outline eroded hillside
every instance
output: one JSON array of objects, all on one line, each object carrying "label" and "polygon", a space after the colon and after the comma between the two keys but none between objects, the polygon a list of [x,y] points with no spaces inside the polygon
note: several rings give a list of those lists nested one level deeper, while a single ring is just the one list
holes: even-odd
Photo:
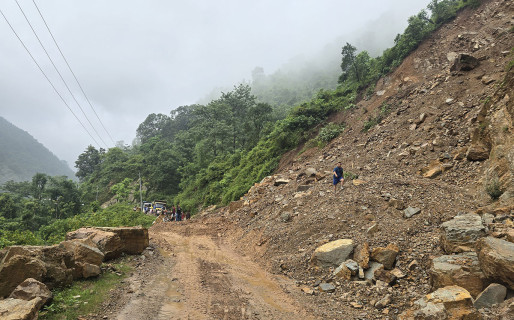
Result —
[{"label": "eroded hillside", "polygon": [[[514,40],[512,36],[514,5],[511,1],[488,1],[476,10],[465,10],[453,21],[439,29],[405,60],[395,72],[377,84],[374,95],[368,100],[361,100],[353,111],[332,116],[332,121],[346,124],[345,132],[323,149],[295,150],[285,157],[278,172],[255,186],[239,201],[226,208],[207,214],[205,223],[218,222],[220,236],[230,237],[238,247],[274,272],[288,275],[297,281],[299,288],[307,288],[304,305],[313,306],[321,318],[342,318],[344,314],[364,318],[394,317],[411,306],[413,301],[432,291],[429,273],[431,261],[444,253],[440,246],[440,224],[462,213],[508,215],[502,223],[489,225],[488,233],[501,238],[512,223],[514,155],[513,136],[513,89],[512,70],[506,71],[513,58],[512,51]],[[311,263],[313,252],[321,245],[335,239],[352,239],[356,247],[368,243],[371,249],[394,244],[400,247],[395,266],[406,275],[391,287],[370,286],[359,281],[337,281],[332,274],[332,269],[320,268]],[[331,183],[331,172],[337,161],[342,161],[345,171],[359,176],[358,180],[345,182],[344,190],[334,195]],[[318,293],[318,284],[332,281],[336,286],[334,293]],[[391,300],[383,309],[374,306],[387,293]],[[408,219],[403,212],[408,206],[422,210]],[[474,65],[468,68],[466,57],[459,54],[471,55]],[[491,188],[502,194],[498,200],[493,200]],[[383,119],[379,124],[371,126],[378,116]],[[227,225],[236,222],[238,232]]]}]

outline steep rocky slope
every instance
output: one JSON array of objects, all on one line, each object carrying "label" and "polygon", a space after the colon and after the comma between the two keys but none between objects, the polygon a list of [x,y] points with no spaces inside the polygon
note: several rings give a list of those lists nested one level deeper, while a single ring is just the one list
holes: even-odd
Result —
[{"label": "steep rocky slope", "polygon": [[[499,223],[489,225],[488,233],[500,237],[512,228],[514,174],[513,114],[513,70],[507,71],[507,66],[514,58],[513,16],[514,8],[512,1],[490,0],[476,10],[465,9],[455,20],[440,28],[409,56],[393,74],[378,82],[373,98],[359,101],[355,110],[334,115],[330,121],[347,124],[344,133],[321,150],[311,149],[302,153],[300,148],[285,156],[277,173],[257,184],[239,201],[226,208],[208,213],[202,221],[217,221],[219,235],[232,239],[242,251],[252,256],[275,273],[281,273],[296,279],[299,287],[307,291],[305,305],[316,306],[314,311],[322,318],[393,318],[412,306],[412,302],[433,290],[430,281],[429,270],[433,259],[444,254],[440,244],[440,224],[464,213],[503,215]],[[332,274],[332,269],[317,267],[311,260],[314,250],[323,244],[335,239],[351,239],[355,245],[369,244],[370,249],[395,244],[399,249],[395,266],[406,275],[391,286],[382,286],[363,281],[337,281]],[[331,172],[337,161],[342,161],[345,171],[359,176],[358,180],[346,182],[343,190],[334,195],[331,183]],[[333,293],[318,293],[318,284],[331,281],[336,287]],[[420,209],[418,213],[406,219],[403,209],[409,207]],[[390,300],[385,307],[377,308],[375,303],[389,293]],[[384,119],[364,132],[367,122],[379,116]],[[230,227],[230,221],[238,225],[237,229]],[[494,317],[496,313],[490,312],[483,316]]]}]

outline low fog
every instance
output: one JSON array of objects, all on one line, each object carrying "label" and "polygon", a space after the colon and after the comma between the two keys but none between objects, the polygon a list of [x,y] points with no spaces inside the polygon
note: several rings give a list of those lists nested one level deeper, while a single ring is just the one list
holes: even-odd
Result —
[{"label": "low fog", "polygon": [[113,138],[107,135],[83,96],[55,46],[32,0],[17,0],[22,8],[89,119],[101,137],[97,136],[61,81],[28,25],[15,0],[0,1],[0,9],[71,108],[98,143],[90,137],[54,91],[18,40],[1,14],[0,17],[0,115],[29,133],[72,167],[79,154],[85,150],[89,144],[104,148],[113,147],[115,142],[132,143],[138,125],[151,113],[169,113],[173,108],[198,102],[217,88],[229,88],[243,81],[249,81],[254,67],[262,67],[267,75],[281,68],[300,68],[331,63],[338,69],[341,47],[349,41],[360,50],[368,50],[374,57],[392,45],[395,35],[402,32],[407,25],[407,19],[427,6],[429,0],[378,0],[360,1],[338,0],[306,1],[290,0],[279,1],[203,0],[184,1],[82,0],[59,1],[55,0],[35,1],[59,45],[99,116]]}]

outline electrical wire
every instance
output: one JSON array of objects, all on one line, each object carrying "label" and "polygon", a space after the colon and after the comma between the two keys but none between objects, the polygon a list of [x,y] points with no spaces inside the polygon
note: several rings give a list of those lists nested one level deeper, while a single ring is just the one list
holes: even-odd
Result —
[{"label": "electrical wire", "polygon": [[83,88],[64,55],[48,25],[40,10],[35,1],[36,0],[32,0],[32,1],[45,25],[53,40],[56,46],[67,66],[73,76],[85,98],[98,120],[109,137],[114,146],[115,143],[111,135],[101,120],[94,108],[88,97],[83,89]]},{"label": "electrical wire", "polygon": [[65,100],[56,88],[44,71],[38,63],[27,47],[17,33],[5,15],[1,9],[0,8],[0,13],[24,48],[27,52],[46,79],[60,98],[82,127],[100,149],[100,145],[97,141],[88,130],[86,127],[73,111]]},{"label": "electrical wire", "polygon": [[80,104],[71,90],[68,85],[66,81],[58,69],[53,60],[50,56],[42,42],[36,32],[25,13],[19,3],[18,0],[15,0],[19,8],[37,39],[42,48],[56,71],[63,82],[68,91],[77,105],[88,122],[92,128],[93,130],[105,146],[107,147],[107,145],[98,132],[87,116]]}]

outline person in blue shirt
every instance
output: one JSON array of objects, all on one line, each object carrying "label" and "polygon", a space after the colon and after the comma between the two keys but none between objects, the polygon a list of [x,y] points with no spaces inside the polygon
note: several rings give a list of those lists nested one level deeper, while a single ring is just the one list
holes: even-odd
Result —
[{"label": "person in blue shirt", "polygon": [[334,194],[336,194],[337,193],[336,188],[338,183],[341,183],[341,188],[342,190],[342,185],[344,182],[343,173],[343,169],[341,165],[341,162],[338,162],[336,167],[334,168],[333,172],[333,176]]}]

